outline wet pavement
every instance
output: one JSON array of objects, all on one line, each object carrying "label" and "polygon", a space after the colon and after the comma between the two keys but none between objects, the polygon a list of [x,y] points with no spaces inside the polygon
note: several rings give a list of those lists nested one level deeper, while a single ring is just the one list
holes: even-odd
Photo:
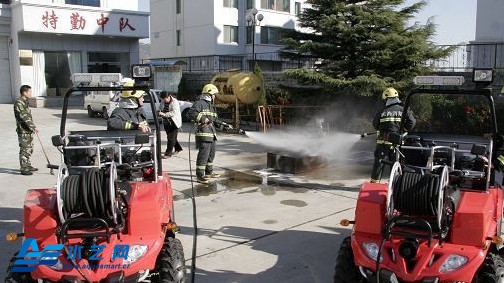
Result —
[{"label": "wet pavement", "polygon": [[[373,146],[372,140],[358,140],[346,153],[344,157],[328,162],[327,166],[300,175],[280,174],[266,168],[266,149],[252,139],[245,136],[221,135],[218,142],[215,171],[223,176],[207,186],[194,182],[195,199],[197,206],[198,233],[196,282],[330,282],[333,274],[334,262],[339,244],[343,238],[349,235],[350,230],[337,225],[342,218],[352,218],[359,186],[369,177]],[[40,146],[36,144],[32,163],[41,169],[32,177],[18,175],[17,146],[13,117],[2,115],[0,119],[0,131],[9,134],[0,136],[0,141],[6,145],[6,155],[0,162],[0,244],[3,248],[0,252],[0,278],[3,278],[7,261],[21,244],[5,243],[4,236],[8,231],[21,231],[22,202],[27,189],[53,186],[56,179],[45,167],[45,161]],[[176,220],[181,229],[178,236],[183,243],[188,267],[192,250],[193,223],[191,198],[192,194],[189,161],[188,125],[184,125],[184,130],[178,135],[184,151],[171,158],[163,160],[164,169],[170,173],[174,190]],[[54,164],[59,158],[58,152],[50,144],[50,136],[59,133],[59,109],[33,109],[33,114],[50,159]],[[68,128],[76,127],[81,130],[104,129],[105,121],[99,118],[88,118],[84,110],[76,109],[71,112]],[[12,105],[0,105],[0,111],[10,113]],[[197,152],[191,144],[191,160],[195,159]],[[166,139],[163,133],[163,146]]]}]

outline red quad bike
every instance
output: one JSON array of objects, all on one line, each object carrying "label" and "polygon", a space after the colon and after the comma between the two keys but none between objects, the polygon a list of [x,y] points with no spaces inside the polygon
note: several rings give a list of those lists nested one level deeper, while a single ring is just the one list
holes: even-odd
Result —
[{"label": "red quad bike", "polygon": [[[162,171],[159,124],[154,114],[155,130],[148,134],[141,134],[137,131],[75,131],[69,132],[65,130],[69,98],[72,94],[93,91],[136,91],[141,90],[150,95],[149,88],[141,83],[133,87],[94,87],[80,86],[69,89],[65,94],[60,131],[60,135],[52,137],[52,142],[62,152],[62,162],[59,168],[56,188],[34,189],[28,191],[24,205],[24,230],[22,234],[26,239],[34,238],[40,250],[50,245],[59,244],[66,245],[53,265],[41,264],[29,273],[11,272],[18,259],[15,255],[9,267],[6,282],[184,282],[186,273],[183,249],[181,243],[175,236],[174,210],[170,177]],[[111,257],[117,245],[128,246],[126,254],[118,258]],[[135,65],[132,73],[143,73],[135,69],[149,66]],[[154,98],[150,97],[151,110],[155,113]],[[96,246],[103,246],[101,253],[96,255]],[[150,76],[150,69],[143,72]]]},{"label": "red quad bike", "polygon": [[[490,89],[463,90],[456,87],[437,86],[416,89],[409,93],[405,102],[405,110],[412,110],[417,118],[417,126],[407,134],[403,128],[400,133],[389,137],[396,150],[398,162],[383,162],[391,166],[389,183],[365,183],[359,192],[354,221],[342,220],[341,225],[354,224],[351,236],[343,240],[337,258],[334,281],[338,283],[374,282],[381,283],[413,282],[430,283],[446,283],[450,282],[483,283],[504,282],[504,260],[501,245],[501,223],[503,211],[502,178],[497,160],[502,153],[503,139],[498,133],[494,102]],[[434,81],[433,77],[423,77],[423,81]],[[436,77],[449,80],[455,77]]]}]

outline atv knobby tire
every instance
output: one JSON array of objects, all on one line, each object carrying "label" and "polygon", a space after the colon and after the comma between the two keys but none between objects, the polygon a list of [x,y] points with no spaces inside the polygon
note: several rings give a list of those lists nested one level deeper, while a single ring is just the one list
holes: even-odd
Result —
[{"label": "atv knobby tire", "polygon": [[167,237],[159,255],[156,262],[156,270],[158,274],[155,278],[151,278],[153,282],[166,283],[181,283],[185,282],[186,272],[185,261],[182,244],[179,240],[172,237]]},{"label": "atv knobby tire", "polygon": [[489,251],[483,264],[480,268],[473,283],[504,283],[504,258],[502,253],[497,252],[495,248],[494,248]]},{"label": "atv knobby tire", "polygon": [[13,273],[11,272],[11,268],[13,267],[15,259],[17,252],[11,259],[7,269],[7,272],[4,283],[32,283],[37,282],[32,278],[30,273],[16,273],[18,272]]},{"label": "atv knobby tire", "polygon": [[364,279],[357,267],[355,266],[353,253],[351,245],[351,238],[347,236],[342,242],[337,256],[336,263],[334,279],[334,283],[359,283],[364,282],[363,279]]}]

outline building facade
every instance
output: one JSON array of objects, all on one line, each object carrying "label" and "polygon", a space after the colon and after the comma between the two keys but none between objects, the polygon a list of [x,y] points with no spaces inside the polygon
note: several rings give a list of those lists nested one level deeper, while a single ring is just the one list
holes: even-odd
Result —
[{"label": "building facade", "polygon": [[[139,11],[139,0],[18,0],[4,5],[0,5],[0,60],[5,57],[4,50],[8,50],[8,65],[10,69],[10,88],[0,88],[0,103],[10,103],[18,94],[20,85],[27,84],[32,86],[33,96],[61,96],[71,85],[70,77],[73,72],[119,72],[125,75],[129,74],[130,64],[139,62],[139,39],[149,37],[149,13]],[[5,10],[5,19],[9,18],[10,30],[1,29]],[[0,77],[0,86],[5,83],[6,78]],[[6,67],[2,63],[0,69]]]},{"label": "building facade", "polygon": [[[183,67],[187,71],[219,71],[235,68],[247,68],[255,59],[265,71],[280,71],[292,63],[281,58],[277,51],[282,47],[279,42],[284,31],[298,28],[297,16],[305,6],[305,0],[155,0],[150,0],[151,20],[151,59],[158,59],[162,58],[183,60],[188,64]],[[247,15],[250,15],[253,8],[257,9],[256,25],[252,27],[253,21],[247,21]],[[264,18],[259,21],[259,13]]]},{"label": "building facade", "polygon": [[504,1],[498,0],[477,0],[476,25],[475,41],[472,41],[467,47],[468,60],[470,67],[477,68],[504,68],[504,17],[502,17],[502,13],[504,10]]}]

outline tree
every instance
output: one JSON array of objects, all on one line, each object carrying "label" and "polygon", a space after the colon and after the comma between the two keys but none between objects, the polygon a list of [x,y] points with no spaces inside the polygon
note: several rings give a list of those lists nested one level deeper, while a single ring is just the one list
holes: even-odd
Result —
[{"label": "tree", "polygon": [[261,95],[258,100],[257,103],[257,105],[264,105],[268,104],[267,102],[265,86],[264,78],[262,70],[257,62],[255,62],[253,73],[258,76],[261,81]]},{"label": "tree", "polygon": [[426,1],[421,1],[410,6],[404,6],[405,0],[370,0],[366,1],[350,0],[307,0],[311,7],[305,9],[299,17],[300,27],[311,32],[294,31],[287,34],[283,41],[286,46],[282,51],[282,55],[295,59],[310,59],[322,62],[317,69],[300,69],[288,71],[288,75],[298,79],[303,84],[323,84],[333,92],[369,95],[378,93],[388,86],[403,89],[410,85],[414,76],[427,73],[431,70],[426,62],[448,56],[454,49],[437,47],[430,41],[435,33],[435,25],[431,19],[424,25],[418,23],[408,26],[408,21],[426,5]]}]

